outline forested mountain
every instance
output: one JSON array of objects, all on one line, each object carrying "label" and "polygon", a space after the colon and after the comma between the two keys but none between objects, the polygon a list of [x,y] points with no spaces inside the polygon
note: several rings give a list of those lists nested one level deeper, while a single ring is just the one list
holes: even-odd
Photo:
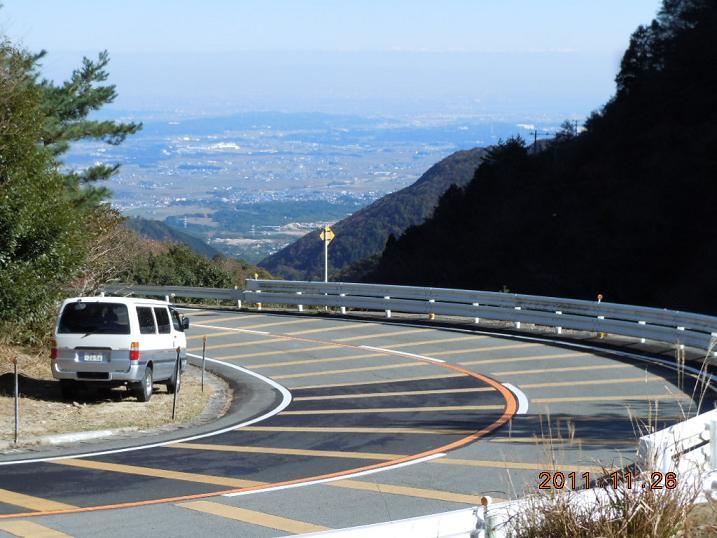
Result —
[{"label": "forested mountain", "polygon": [[507,286],[511,291],[591,299],[602,292],[609,301],[717,312],[717,281],[712,274],[717,262],[717,141],[715,96],[717,92],[717,6],[714,0],[666,0],[656,19],[633,34],[616,79],[616,95],[598,112],[592,114],[579,137],[565,131],[546,151],[530,154],[520,139],[512,139],[490,151],[468,186],[445,193],[431,218],[421,225],[410,228],[397,240],[388,245],[369,281],[493,290]]},{"label": "forested mountain", "polygon": [[186,245],[191,248],[194,252],[210,259],[221,254],[221,253],[209,245],[199,238],[175,229],[160,221],[134,217],[125,221],[125,226],[129,229],[135,232],[145,239],[170,243],[178,243]]},{"label": "forested mountain", "polygon": [[[329,248],[329,259],[330,271],[340,270],[352,263],[381,251],[390,235],[398,235],[410,226],[421,222],[430,215],[440,196],[452,184],[463,185],[471,179],[485,153],[484,149],[477,148],[470,150],[457,152],[445,158],[432,167],[410,186],[385,196],[337,223],[332,227],[336,235]],[[319,238],[319,231],[314,231],[260,262],[260,266],[269,270],[272,274],[293,279],[323,279],[323,244]]]}]

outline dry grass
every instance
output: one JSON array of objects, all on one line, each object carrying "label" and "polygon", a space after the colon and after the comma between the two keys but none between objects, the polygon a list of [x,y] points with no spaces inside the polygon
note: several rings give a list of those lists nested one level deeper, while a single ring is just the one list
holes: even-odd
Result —
[{"label": "dry grass", "polygon": [[[621,487],[616,489],[602,488],[586,495],[591,502],[576,502],[577,493],[529,496],[524,507],[513,515],[510,525],[514,530],[510,535],[516,538],[571,537],[582,538],[598,537],[611,538],[633,537],[638,538],[665,538],[679,536],[690,536],[687,522],[696,506],[694,502],[698,495],[697,487],[681,486],[672,490],[656,490],[641,487],[640,482],[634,481],[631,488]],[[689,525],[691,529],[697,526]]]},{"label": "dry grass", "polygon": [[[13,380],[10,374],[12,367],[9,357],[17,357],[20,371],[20,435],[19,444],[33,444],[36,437],[61,433],[119,428],[136,429],[154,428],[172,423],[171,414],[173,396],[168,394],[164,385],[155,385],[155,393],[149,403],[139,403],[124,387],[82,392],[77,402],[64,402],[61,396],[58,383],[51,378],[48,352],[23,352],[3,345],[0,349],[0,440],[11,441],[14,435],[14,399],[12,395]],[[199,370],[189,367],[182,379],[182,389],[178,396],[176,424],[188,422],[200,416],[219,386],[228,392],[225,383],[212,375],[210,384],[205,382],[205,391],[201,392]]]}]

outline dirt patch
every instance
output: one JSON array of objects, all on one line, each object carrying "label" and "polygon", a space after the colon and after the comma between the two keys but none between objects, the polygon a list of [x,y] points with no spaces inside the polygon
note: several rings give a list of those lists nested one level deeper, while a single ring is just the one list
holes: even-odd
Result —
[{"label": "dirt patch", "polygon": [[[188,423],[218,417],[225,413],[231,400],[231,391],[224,381],[206,372],[204,391],[201,390],[201,374],[198,368],[188,367],[182,378],[182,387],[177,399],[176,421],[171,420],[173,396],[167,392],[166,386],[157,384],[150,402],[140,404],[126,387],[106,388],[89,388],[82,390],[72,403],[62,399],[58,382],[51,378],[48,354],[43,358],[41,353],[25,353],[4,346],[0,351],[0,441],[12,441],[14,437],[14,376],[11,372],[12,365],[8,357],[17,357],[21,374],[19,379],[20,399],[20,427],[19,446],[36,444],[39,437],[57,434],[95,430],[120,429],[124,432]],[[212,413],[213,417],[207,417],[205,411]]]}]

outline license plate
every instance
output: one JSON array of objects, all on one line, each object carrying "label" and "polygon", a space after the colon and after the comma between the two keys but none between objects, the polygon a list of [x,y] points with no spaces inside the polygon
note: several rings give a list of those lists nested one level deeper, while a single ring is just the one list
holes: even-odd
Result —
[{"label": "license plate", "polygon": [[100,353],[95,354],[89,353],[85,353],[83,357],[84,362],[102,362],[104,358],[104,355]]}]

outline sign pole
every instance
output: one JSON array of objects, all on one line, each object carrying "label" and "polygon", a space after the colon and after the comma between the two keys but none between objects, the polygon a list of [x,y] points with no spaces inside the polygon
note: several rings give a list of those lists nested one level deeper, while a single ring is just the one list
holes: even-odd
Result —
[{"label": "sign pole", "polygon": [[326,236],[325,235],[324,244],[324,263],[325,267],[324,276],[324,282],[328,282],[328,241]]}]

